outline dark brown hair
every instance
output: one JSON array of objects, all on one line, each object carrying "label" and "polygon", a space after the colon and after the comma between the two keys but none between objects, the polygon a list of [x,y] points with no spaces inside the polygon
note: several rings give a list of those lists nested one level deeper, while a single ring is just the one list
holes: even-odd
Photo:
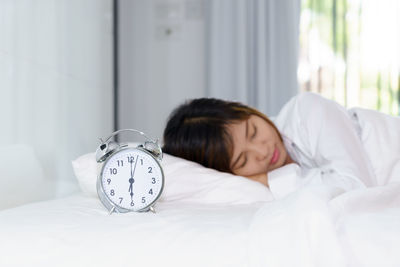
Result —
[{"label": "dark brown hair", "polygon": [[233,146],[232,139],[227,130],[227,125],[246,120],[252,115],[256,115],[266,120],[269,124],[273,126],[280,136],[279,132],[271,121],[263,114],[257,110],[237,102],[233,102],[212,98],[199,98],[187,102],[177,107],[171,114],[168,120],[163,136],[163,152],[202,164],[203,166],[226,172],[232,173],[230,162],[233,151]]}]

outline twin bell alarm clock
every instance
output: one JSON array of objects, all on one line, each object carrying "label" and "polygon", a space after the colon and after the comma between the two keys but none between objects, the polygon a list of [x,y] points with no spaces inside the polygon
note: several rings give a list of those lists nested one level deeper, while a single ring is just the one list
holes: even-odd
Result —
[{"label": "twin bell alarm clock", "polygon": [[[100,199],[104,206],[109,210],[110,214],[114,212],[123,213],[133,211],[135,212],[154,211],[154,204],[159,198],[163,190],[164,184],[164,174],[160,162],[162,159],[162,151],[158,141],[154,141],[147,137],[144,133],[134,129],[123,129],[113,132],[104,142],[101,138],[101,143],[96,152],[96,161],[100,163],[97,182],[97,192]],[[121,143],[111,140],[111,138],[122,132],[133,132],[141,135],[145,137],[146,141],[138,146],[125,143]]]}]

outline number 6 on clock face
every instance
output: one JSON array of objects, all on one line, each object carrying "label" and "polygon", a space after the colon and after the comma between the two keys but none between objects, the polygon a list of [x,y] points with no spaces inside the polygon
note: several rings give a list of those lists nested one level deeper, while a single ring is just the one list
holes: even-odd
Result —
[{"label": "number 6 on clock face", "polygon": [[148,152],[140,148],[126,148],[119,151],[109,157],[101,169],[98,186],[104,195],[119,212],[136,211],[144,211],[148,210],[161,194],[164,184],[164,177],[162,169],[158,161]]}]

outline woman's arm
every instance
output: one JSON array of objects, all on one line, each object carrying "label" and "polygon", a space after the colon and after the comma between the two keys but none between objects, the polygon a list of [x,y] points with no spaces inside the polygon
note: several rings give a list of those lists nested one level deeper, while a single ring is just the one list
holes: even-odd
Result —
[{"label": "woman's arm", "polygon": [[300,118],[305,126],[303,139],[307,140],[309,145],[308,152],[321,171],[339,175],[337,180],[341,183],[348,183],[355,187],[361,184],[367,186],[371,186],[375,184],[376,180],[372,169],[371,164],[354,124],[347,110],[342,106],[333,101],[324,98],[318,95],[309,93],[303,95],[299,102],[298,109]]},{"label": "woman's arm", "polygon": [[[293,150],[298,152],[297,159],[302,167],[313,168],[318,168],[319,175],[315,175],[306,177],[300,177],[295,180],[290,180],[294,183],[293,188],[298,188],[306,184],[325,184],[338,187],[346,191],[367,186],[371,186],[375,184],[375,177],[372,171],[371,164],[352,121],[346,109],[335,102],[324,98],[318,95],[310,93],[302,93],[291,101],[283,108],[276,121],[278,129],[293,142]],[[273,187],[274,180],[278,181],[278,176],[269,182],[271,191],[281,189]]]}]

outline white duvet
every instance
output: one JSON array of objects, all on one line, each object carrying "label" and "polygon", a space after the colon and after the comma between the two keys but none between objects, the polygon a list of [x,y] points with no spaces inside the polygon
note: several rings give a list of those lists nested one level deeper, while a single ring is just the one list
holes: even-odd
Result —
[{"label": "white duvet", "polygon": [[336,196],[335,189],[327,187],[308,187],[278,201],[247,204],[223,205],[176,202],[158,202],[156,214],[150,213],[108,214],[98,199],[81,194],[62,199],[36,203],[0,212],[0,266],[147,266],[297,266],[400,266],[400,184],[394,183],[388,186],[352,191]]}]

